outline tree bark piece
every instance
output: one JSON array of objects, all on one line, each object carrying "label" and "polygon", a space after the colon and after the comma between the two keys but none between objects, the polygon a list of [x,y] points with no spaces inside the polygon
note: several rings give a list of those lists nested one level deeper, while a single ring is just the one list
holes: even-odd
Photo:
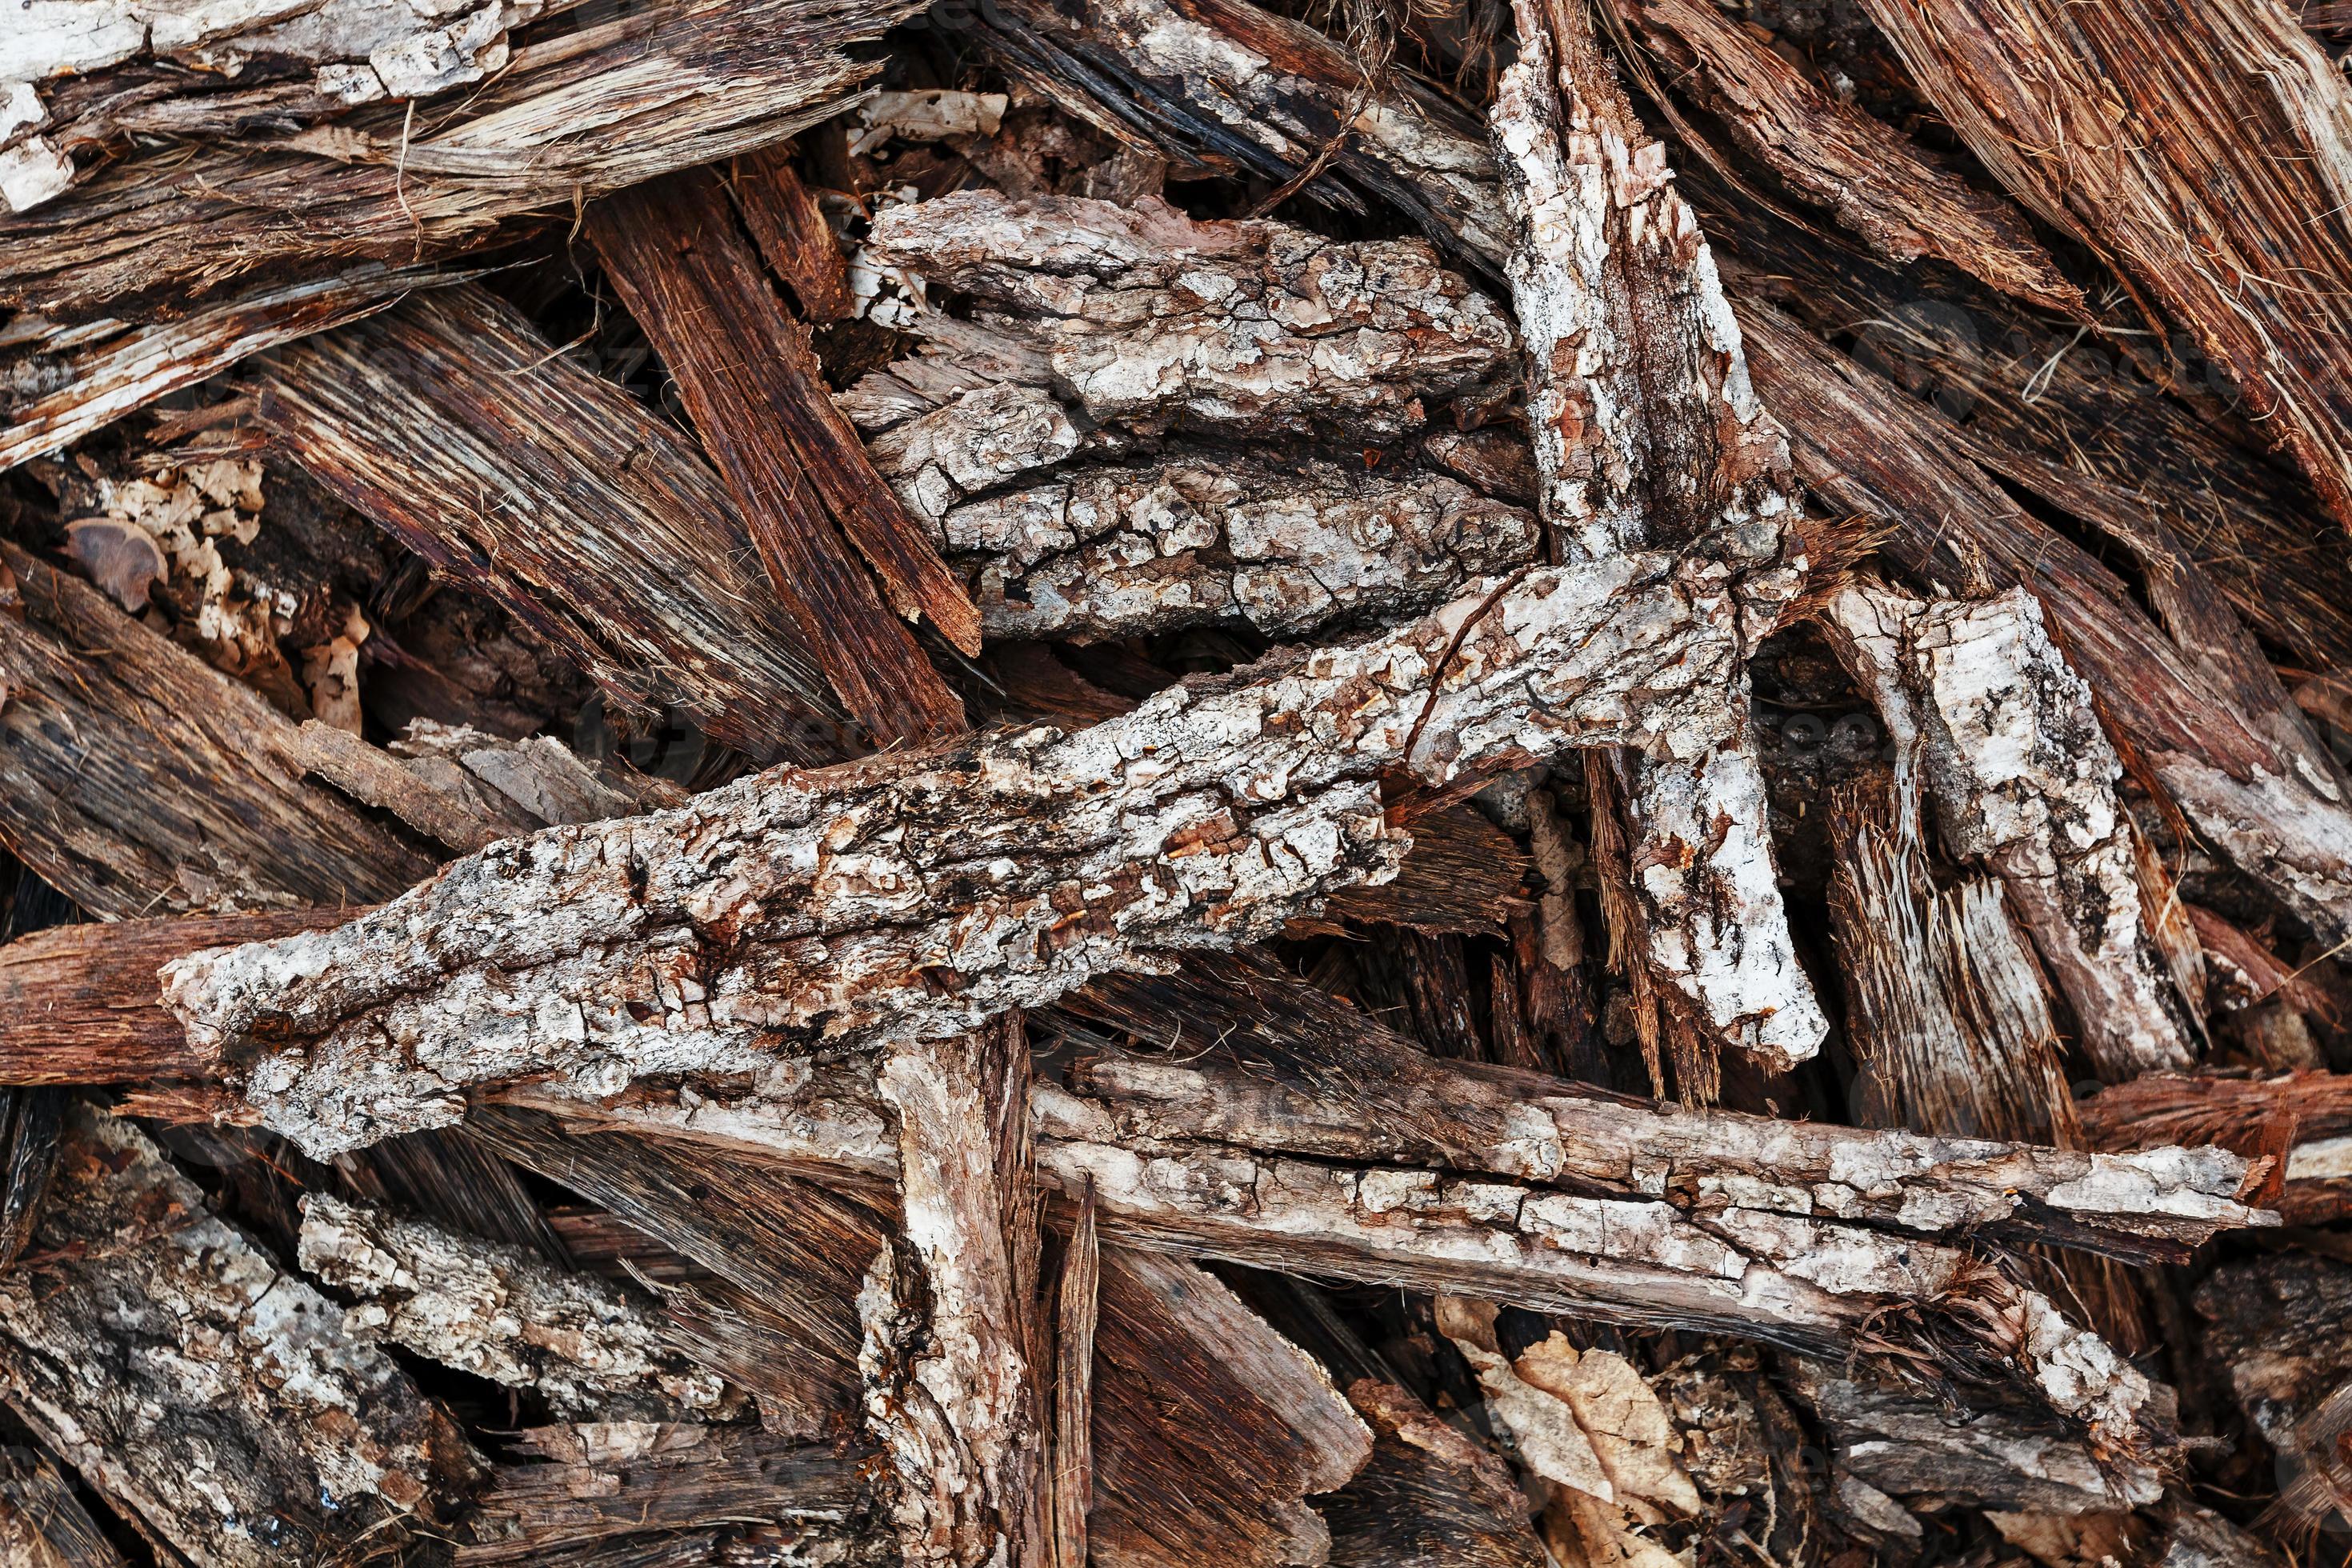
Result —
[{"label": "tree bark piece", "polygon": [[1938,0],[1867,0],[1866,7],[1920,87],[1985,166],[2047,222],[2096,251],[2145,299],[2159,303],[2239,384],[2263,431],[2300,463],[2339,521],[2352,521],[2352,386],[2344,342],[2352,330],[2351,230],[2342,213],[2352,194],[2352,91],[2286,8],[2265,0],[2229,0],[2185,16],[2155,0],[2139,0],[2085,16],[2052,0],[2001,0],[1989,6]]},{"label": "tree bark piece", "polygon": [[1901,264],[1933,256],[2032,306],[2081,321],[2090,319],[2087,302],[2033,235],[2021,212],[1998,195],[1980,195],[1883,121],[1823,89],[1812,78],[1704,0],[1612,0],[1614,25],[1636,36],[1670,72],[1673,84],[1724,122],[1737,144],[1806,200],[1829,209],[1842,226],[1861,237],[1878,254]]},{"label": "tree bark piece", "polygon": [[177,320],[145,325],[105,321],[70,326],[17,321],[10,322],[12,342],[0,355],[7,383],[41,389],[22,400],[9,399],[0,418],[0,471],[66,447],[174,391],[191,386],[256,353],[362,318],[394,303],[412,289],[439,286],[456,278],[427,268],[394,268],[372,263],[311,281],[258,286],[199,309]]},{"label": "tree bark piece", "polygon": [[2085,1053],[2109,1081],[2189,1067],[2195,1059],[2183,1010],[2143,914],[2129,821],[2115,792],[2123,770],[2099,724],[2089,689],[2052,643],[2039,603],[2020,588],[1993,600],[1925,603],[1859,584],[1838,595],[1830,609],[1853,665],[1895,730],[1917,735],[1918,761],[1946,844],[1957,857],[1997,874],[2074,1008]]},{"label": "tree bark piece", "polygon": [[354,1338],[384,1337],[415,1353],[507,1386],[536,1390],[560,1418],[571,1420],[684,1421],[723,1419],[740,1400],[721,1380],[681,1355],[653,1302],[614,1281],[556,1270],[530,1254],[426,1223],[370,1212],[322,1193],[303,1199],[299,1262],[303,1270],[358,1302],[343,1313],[344,1331]]},{"label": "tree bark piece", "polygon": [[0,1383],[12,1408],[152,1539],[200,1563],[252,1564],[330,1554],[363,1529],[389,1546],[435,1530],[477,1463],[462,1439],[383,1351],[342,1333],[335,1308],[215,1216],[196,1190],[133,1125],[79,1107],[68,1121],[59,1177],[30,1252],[0,1284]]},{"label": "tree bark piece", "polygon": [[495,846],[344,930],[180,963],[169,1003],[202,1042],[245,1065],[240,1089],[273,1127],[321,1155],[459,1117],[464,1087],[531,1075],[601,1096],[647,1072],[764,1072],[782,1041],[822,1037],[839,1045],[944,1037],[1013,1005],[1043,1005],[1099,970],[1162,966],[1171,949],[1223,946],[1269,933],[1337,888],[1391,874],[1407,837],[1382,812],[1377,775],[1393,769],[1442,790],[1580,744],[1646,742],[1701,753],[1741,721],[1717,696],[1728,683],[1738,580],[1696,562],[1626,557],[1504,580],[1396,633],[1158,695],[1130,713],[1068,737],[1045,728],[977,738],[945,750],[744,780],[678,809],[600,828],[565,828]]},{"label": "tree bark piece", "polygon": [[[266,267],[307,270],[351,258],[414,263],[488,241],[507,220],[534,213],[569,213],[574,202],[677,169],[731,156],[781,140],[822,119],[876,68],[848,59],[845,47],[877,37],[912,10],[899,3],[843,14],[803,0],[762,0],[750,6],[709,0],[663,0],[651,12],[612,19],[519,51],[500,76],[444,118],[388,102],[254,149],[226,141],[125,158],[57,200],[0,220],[0,304],[60,317],[87,317],[135,299],[202,291]],[[300,224],[257,220],[252,214],[299,212]]]},{"label": "tree bark piece", "polygon": [[931,352],[866,377],[844,401],[871,437],[876,464],[969,577],[991,635],[1091,639],[1239,618],[1274,636],[1306,631],[1338,618],[1393,619],[1438,603],[1470,579],[1525,563],[1536,552],[1535,521],[1402,451],[1366,451],[1363,441],[1410,441],[1433,404],[1503,374],[1511,337],[1498,314],[1420,241],[1338,243],[1279,223],[1195,221],[1153,199],[1130,206],[1085,198],[1009,199],[980,190],[884,211],[877,219],[876,255],[938,289],[971,292],[982,302],[980,325],[929,311],[913,321]]},{"label": "tree bark piece", "polygon": [[717,477],[674,428],[549,346],[513,309],[468,287],[408,301],[392,313],[298,346],[252,376],[274,443],[314,478],[455,581],[495,599],[578,661],[620,708],[635,712],[676,707],[713,736],[755,757],[829,760],[846,749],[845,720],[824,685],[810,639],[743,560],[751,540]]},{"label": "tree bark piece", "polygon": [[2079,1105],[2088,1147],[2120,1151],[2174,1142],[2210,1144],[2284,1161],[2274,1178],[2282,1184],[2267,1202],[2291,1226],[2326,1226],[2352,1215],[2352,1075],[2299,1072],[2266,1078],[2150,1075],[2106,1089]]},{"label": "tree bark piece", "polygon": [[0,1451],[0,1555],[24,1568],[126,1568],[126,1560],[101,1531],[48,1457],[31,1449],[13,1447]]},{"label": "tree bark piece", "polygon": [[[1736,535],[1751,557],[1777,552],[1799,510],[1785,434],[1753,394],[1735,323],[1695,217],[1672,184],[1664,146],[1648,136],[1612,78],[1580,9],[1528,2],[1517,10],[1521,53],[1499,83],[1492,121],[1507,205],[1517,231],[1507,267],[1530,364],[1529,421],[1544,513],[1557,551],[1579,561]],[[1631,869],[1645,906],[1646,962],[1704,1032],[1786,1066],[1811,1057],[1828,1028],[1789,938],[1769,840],[1762,776],[1744,731],[1717,745],[1676,750],[1634,763],[1627,804],[1635,836]],[[1746,632],[1760,637],[1772,619],[1765,610]],[[1727,699],[1744,708],[1744,678]]]},{"label": "tree bark piece", "polygon": [[0,713],[0,839],[81,908],[103,916],[294,904],[329,905],[372,902],[430,870],[433,859],[307,776],[298,728],[256,694],[121,610],[96,589],[5,544],[0,558],[14,577],[18,614],[0,616],[0,664],[10,689]]},{"label": "tree bark piece", "polygon": [[[748,526],[770,577],[842,700],[879,739],[938,740],[964,728],[961,706],[884,602],[908,615],[928,614],[951,643],[978,651],[977,616],[930,542],[875,477],[845,420],[833,408],[802,329],[786,316],[735,221],[716,175],[687,173],[611,199],[589,216],[587,237],[670,372]],[[881,594],[842,541],[845,534],[879,574]]]},{"label": "tree bark piece", "polygon": [[2207,1321],[2208,1352],[2223,1369],[2245,1416],[2278,1455],[2281,1510],[2297,1523],[2323,1523],[2352,1505],[2352,1451],[2345,1441],[2352,1427],[2352,1344],[2345,1326],[2352,1310],[2352,1269],[2338,1260],[2305,1254],[2284,1254],[2224,1266],[2196,1292],[2196,1310]]},{"label": "tree bark piece", "polygon": [[1034,1213],[1034,1175],[1025,1160],[1002,1160],[995,1113],[1008,1100],[1018,1149],[1027,1151],[1028,1044],[1016,1013],[969,1036],[894,1048],[877,1069],[877,1090],[898,1123],[903,1241],[883,1250],[859,1295],[867,1422],[897,1475],[896,1520],[903,1553],[912,1563],[1035,1568],[1049,1562],[1045,1413],[1031,1314],[1036,1311],[1034,1246],[1022,1258],[1020,1215]]},{"label": "tree bark piece", "polygon": [[1057,1296],[1052,1447],[1046,1483],[1054,1568],[1084,1568],[1088,1560],[1089,1518],[1095,1493],[1093,1425],[1096,1342],[1100,1304],[1100,1256],[1096,1212],[1090,1191],[1082,1193],[1064,1259]]}]

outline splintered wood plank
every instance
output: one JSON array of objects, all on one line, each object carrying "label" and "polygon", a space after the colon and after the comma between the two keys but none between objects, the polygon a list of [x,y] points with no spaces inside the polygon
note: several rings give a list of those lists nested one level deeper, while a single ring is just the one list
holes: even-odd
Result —
[{"label": "splintered wood plank", "polygon": [[478,289],[465,286],[411,300],[388,313],[296,346],[252,374],[271,441],[320,483],[425,559],[438,574],[495,599],[573,657],[618,705],[635,712],[673,707],[720,741],[760,759],[830,760],[848,748],[847,722],[824,685],[812,640],[747,561],[750,539],[719,478],[676,429],[545,342],[515,310]]},{"label": "splintered wood plank", "polygon": [[[961,706],[892,611],[927,616],[948,639],[971,653],[980,647],[977,612],[928,537],[874,472],[854,431],[832,402],[803,329],[786,315],[751,245],[741,237],[717,175],[705,172],[679,175],[622,194],[591,210],[586,235],[681,392],[689,414],[736,500],[772,580],[800,619],[806,637],[842,699],[880,739],[938,740],[964,728]],[[845,533],[881,581],[882,594],[843,540]]]},{"label": "splintered wood plank", "polygon": [[46,452],[60,449],[173,392],[193,385],[255,353],[353,321],[394,303],[412,290],[455,280],[428,268],[394,268],[371,264],[309,282],[264,285],[222,299],[178,319],[150,324],[97,323],[75,327],[11,321],[8,344],[0,353],[9,381],[40,390],[21,399],[0,392],[0,470]]},{"label": "splintered wood plank", "polygon": [[2085,7],[2052,0],[1864,0],[1921,90],[1992,174],[2049,223],[2102,256],[2140,295],[2194,334],[2198,346],[2242,391],[2263,435],[2294,457],[2340,521],[2352,521],[2352,89],[2326,53],[2277,0],[2214,0],[2193,5],[2138,0]]},{"label": "splintered wood plank", "polygon": [[121,158],[61,196],[0,220],[0,305],[84,318],[130,300],[200,292],[267,267],[312,270],[343,258],[412,264],[492,241],[509,220],[537,213],[567,223],[580,201],[680,168],[730,157],[785,138],[836,111],[835,101],[878,68],[848,57],[846,46],[874,39],[918,8],[907,0],[853,7],[815,0],[656,0],[649,6],[520,48],[495,79],[445,108],[383,100],[309,132],[257,144],[242,139],[160,140],[152,151]]},{"label": "splintered wood plank", "polygon": [[433,868],[434,859],[305,773],[299,728],[251,690],[121,609],[96,589],[3,543],[0,561],[14,576],[15,614],[0,614],[0,671],[9,689],[0,715],[0,839],[40,877],[89,912],[110,918],[293,904],[331,906],[372,903]]},{"label": "splintered wood plank", "polygon": [[373,1538],[388,1548],[446,1532],[456,1500],[479,1463],[463,1438],[381,1347],[344,1333],[341,1310],[215,1215],[201,1193],[136,1126],[83,1106],[69,1113],[57,1180],[26,1259],[0,1281],[0,1385],[12,1409],[172,1560],[223,1564],[330,1560],[354,1539]]}]

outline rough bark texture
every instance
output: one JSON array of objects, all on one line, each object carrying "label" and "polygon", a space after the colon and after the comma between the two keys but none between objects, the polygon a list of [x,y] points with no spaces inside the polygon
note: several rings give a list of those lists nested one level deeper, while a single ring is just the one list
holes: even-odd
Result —
[{"label": "rough bark texture", "polygon": [[1736,717],[1722,710],[1737,602],[1719,568],[1629,556],[1504,581],[1393,634],[1224,680],[1172,688],[1125,716],[1070,736],[1045,728],[979,738],[942,751],[748,779],[678,809],[596,829],[562,829],[495,846],[344,930],[183,962],[173,969],[171,1005],[201,1041],[246,1066],[240,1090],[272,1126],[320,1155],[458,1117],[464,1086],[533,1075],[598,1096],[649,1072],[761,1072],[779,1040],[824,1038],[840,1045],[945,1037],[1010,1005],[1043,1005],[1098,970],[1161,966],[1160,952],[1261,937],[1335,888],[1391,874],[1408,837],[1384,816],[1376,777],[1391,768],[1441,788],[1573,745],[1647,742],[1703,753]]},{"label": "rough bark texture", "polygon": [[974,295],[981,325],[934,314],[914,320],[936,352],[866,378],[844,402],[871,437],[877,465],[967,575],[991,636],[1098,638],[1228,619],[1288,636],[1341,618],[1391,620],[1442,601],[1469,580],[1526,563],[1537,549],[1534,520],[1403,451],[1367,455],[1363,443],[1420,437],[1427,408],[1500,375],[1512,337],[1497,314],[1419,241],[1343,244],[1273,222],[1196,222],[1151,198],[1132,205],[1075,197],[1013,202],[994,192],[973,192],[887,210],[877,220],[874,253],[936,288]]},{"label": "rough bark texture", "polygon": [[2147,300],[2158,305],[2240,388],[2267,437],[2298,461],[2339,520],[2352,519],[2352,451],[2342,434],[2352,416],[2352,381],[2345,362],[2352,230],[2343,213],[2352,191],[2352,98],[2340,73],[2284,6],[2266,0],[2231,0],[2189,10],[2148,0],[2084,12],[2046,0],[2000,0],[1990,5],[1939,0],[1864,0],[1919,86],[1981,162],[2047,222],[2090,247]]},{"label": "rough bark texture", "polygon": [[721,1379],[684,1357],[645,1294],[592,1276],[562,1273],[518,1247],[502,1247],[425,1223],[371,1212],[323,1194],[304,1199],[299,1259],[300,1268],[355,1303],[342,1316],[347,1335],[389,1339],[415,1353],[508,1386],[535,1389],[560,1417],[572,1420],[682,1421],[724,1417],[738,1400]]},{"label": "rough bark texture", "polygon": [[134,1126],[82,1108],[70,1119],[58,1185],[36,1236],[36,1250],[0,1283],[0,1380],[11,1405],[104,1497],[157,1539],[205,1563],[259,1564],[331,1555],[360,1516],[389,1544],[436,1528],[475,1462],[463,1441],[380,1348],[344,1334],[335,1308],[214,1215],[199,1193]]},{"label": "rough bark texture", "polygon": [[434,860],[307,775],[299,729],[249,689],[127,615],[93,587],[9,545],[0,545],[0,561],[13,576],[15,613],[0,614],[0,666],[9,689],[0,714],[0,839],[82,907],[110,916],[303,904],[334,906],[376,901],[430,871]]},{"label": "rough bark texture", "polygon": [[[1694,215],[1673,186],[1664,145],[1647,136],[1601,58],[1580,8],[1519,5],[1520,55],[1500,81],[1492,121],[1507,205],[1517,231],[1507,269],[1530,367],[1529,421],[1542,505],[1555,551],[1570,561],[1603,560],[1641,549],[1720,549],[1736,537],[1748,554],[1776,551],[1799,509],[1785,435],[1751,390],[1738,334]],[[1761,776],[1744,731],[1722,743],[1672,751],[1634,763],[1627,804],[1636,840],[1631,869],[1644,905],[1645,962],[1705,1033],[1788,1066],[1811,1055],[1828,1028],[1789,940],[1768,833]],[[1771,623],[1767,610],[1746,630],[1759,637]],[[1726,696],[1744,707],[1744,678]]]},{"label": "rough bark texture", "polygon": [[467,287],[410,300],[383,317],[318,338],[276,358],[252,378],[274,443],[320,481],[452,579],[492,597],[575,659],[625,710],[679,710],[718,738],[756,757],[828,761],[845,748],[845,720],[824,682],[813,638],[745,562],[751,538],[716,474],[674,428],[546,343],[512,308]]},{"label": "rough bark texture", "polygon": [[2352,1453],[2345,1440],[2352,1426],[2352,1347],[2344,1329],[2352,1305],[2352,1268],[2335,1259],[2307,1255],[2285,1255],[2223,1267],[2196,1295],[2197,1310],[2207,1320],[2209,1351],[2228,1372],[2229,1383],[2243,1414],[2278,1455],[2280,1503],[2300,1523],[2326,1523],[2352,1501]]},{"label": "rough bark texture", "polygon": [[2039,604],[2021,589],[1990,601],[1922,603],[1877,588],[1853,586],[1832,602],[1842,644],[1895,732],[1916,735],[1917,766],[1950,852],[1997,875],[2074,1012],[2084,1050],[2111,1081],[2189,1066],[2195,1058],[2182,1008],[2143,913],[2129,820],[2115,793],[2123,770],[2097,721],[2091,692],[2053,646]]},{"label": "rough bark texture", "polygon": [[[614,18],[520,51],[496,80],[463,100],[457,113],[418,121],[410,105],[386,103],[250,149],[226,141],[121,160],[61,198],[0,220],[0,303],[62,316],[87,316],[145,296],[201,291],[267,266],[313,268],[348,258],[410,263],[488,241],[502,222],[528,213],[571,210],[576,199],[775,142],[834,111],[830,103],[871,71],[845,58],[845,45],[876,37],[908,13],[904,5],[840,8],[823,0],[764,0],[750,6],[707,0],[666,0],[646,13]],[[254,216],[298,211],[299,225]]]}]

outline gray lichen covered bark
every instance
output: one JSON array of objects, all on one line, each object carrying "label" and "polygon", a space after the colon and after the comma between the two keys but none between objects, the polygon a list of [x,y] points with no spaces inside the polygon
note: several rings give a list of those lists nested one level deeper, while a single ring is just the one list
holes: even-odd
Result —
[{"label": "gray lichen covered bark", "polygon": [[742,1402],[722,1379],[681,1354],[655,1302],[616,1281],[558,1270],[520,1247],[501,1245],[424,1222],[373,1212],[319,1193],[305,1199],[298,1262],[304,1270],[356,1302],[343,1316],[344,1329],[355,1338],[380,1336],[420,1355],[505,1385],[537,1390],[562,1419],[669,1421],[724,1419]]},{"label": "gray lichen covered bark", "polygon": [[1507,380],[1514,339],[1506,319],[1420,240],[1341,243],[1276,222],[1198,222],[1150,197],[1131,206],[1077,197],[1018,201],[976,190],[883,211],[876,221],[873,255],[934,290],[972,297],[971,321],[927,310],[910,322],[929,352],[866,377],[842,400],[868,435],[877,467],[968,574],[989,636],[1098,638],[1230,619],[1288,636],[1339,619],[1393,619],[1439,603],[1467,582],[1532,560],[1537,531],[1528,513],[1439,470],[1412,451],[1439,404]]},{"label": "gray lichen covered bark", "polygon": [[70,1114],[56,1184],[28,1254],[0,1283],[0,1394],[99,1492],[147,1531],[205,1564],[255,1565],[331,1555],[362,1517],[386,1543],[434,1532],[477,1462],[462,1438],[378,1345],[345,1332],[340,1310],[214,1215],[199,1192],[134,1125],[82,1107]]},{"label": "gray lichen covered bark", "polygon": [[320,1155],[459,1117],[467,1086],[533,1076],[587,1097],[611,1093],[647,1073],[773,1071],[779,1042],[940,1038],[1011,1007],[1046,1004],[1101,969],[1164,967],[1172,949],[1227,946],[1269,934],[1337,888],[1391,876],[1410,837],[1383,809],[1380,776],[1392,772],[1443,789],[1575,746],[1627,744],[1704,753],[1742,723],[1720,699],[1733,682],[1743,576],[1701,561],[1626,556],[1502,579],[1396,632],[1163,692],[1129,713],[1072,735],[1042,727],[815,771],[774,770],[647,817],[501,842],[338,931],[188,958],[169,969],[167,1003],[199,1041],[240,1065],[240,1092],[268,1124]]},{"label": "gray lichen covered bark", "polygon": [[[1516,237],[1507,264],[1529,369],[1529,419],[1543,513],[1566,560],[1602,560],[1640,549],[1719,549],[1727,536],[1773,550],[1800,511],[1785,434],[1751,387],[1738,332],[1694,214],[1675,188],[1664,145],[1644,132],[1600,55],[1580,6],[1518,5],[1519,56],[1499,81],[1491,125]],[[1630,858],[1654,976],[1702,1032],[1786,1066],[1812,1055],[1828,1027],[1793,951],[1771,855],[1762,775],[1744,729],[1715,743],[1659,751],[1635,763],[1627,805],[1634,839]],[[1727,705],[1746,707],[1745,668],[1724,692]],[[1773,610],[1759,603],[1748,635],[1768,631]]]}]

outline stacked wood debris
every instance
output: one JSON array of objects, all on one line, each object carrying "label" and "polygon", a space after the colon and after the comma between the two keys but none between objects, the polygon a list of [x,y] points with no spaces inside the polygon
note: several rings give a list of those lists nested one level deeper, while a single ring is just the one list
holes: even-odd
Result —
[{"label": "stacked wood debris", "polygon": [[2352,7],[2150,0],[29,0],[0,41],[0,1563],[1122,1568],[2287,1568],[2352,1550]]}]

